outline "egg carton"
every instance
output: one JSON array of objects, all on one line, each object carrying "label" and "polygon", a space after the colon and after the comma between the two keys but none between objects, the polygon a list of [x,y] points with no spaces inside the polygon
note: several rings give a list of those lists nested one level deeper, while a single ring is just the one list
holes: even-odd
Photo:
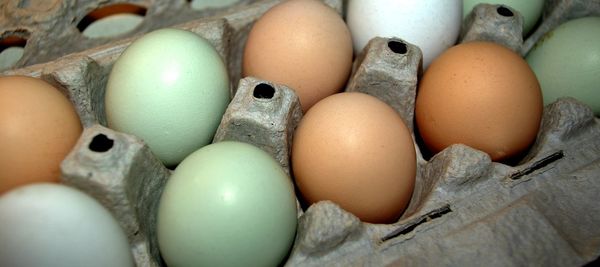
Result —
[{"label": "egg carton", "polygon": [[[17,0],[9,0],[0,2],[0,40],[18,39],[11,45],[23,47],[23,55],[11,68],[17,68],[51,61],[68,54],[81,51],[129,37],[139,35],[155,29],[182,23],[203,17],[220,16],[232,11],[246,8],[257,0],[240,0],[225,7],[205,7],[197,9],[192,8],[193,1],[183,0],[53,0],[38,1]],[[121,9],[119,13],[136,14],[144,17],[142,22],[130,31],[119,35],[94,38],[86,36],[82,33],[84,27],[98,17],[89,16],[93,11],[125,3],[130,6]]]},{"label": "egg carton", "polygon": [[[417,156],[417,176],[415,190],[408,208],[398,222],[391,224],[367,224],[330,201],[315,203],[299,214],[297,237],[285,266],[359,266],[408,265],[412,266],[537,265],[580,266],[596,259],[600,254],[600,207],[596,204],[600,190],[600,121],[587,106],[573,99],[565,98],[545,107],[541,126],[535,143],[520,162],[510,165],[491,161],[487,154],[464,145],[454,145],[431,157],[423,152],[414,133]],[[140,138],[108,129],[104,109],[104,89],[112,66],[122,51],[138,36],[134,36],[65,56],[61,50],[51,62],[5,71],[2,75],[25,75],[42,78],[63,91],[74,104],[85,128],[75,147],[61,165],[62,181],[89,194],[110,210],[126,232],[137,266],[164,266],[158,248],[155,230],[157,204],[163,188],[172,171],[164,167]],[[302,115],[298,100],[292,88],[251,77],[240,79],[241,57],[246,37],[255,20],[278,1],[259,1],[239,9],[233,8],[217,16],[188,21],[173,27],[191,31],[209,40],[229,67],[232,85],[232,99],[213,141],[236,140],[251,143],[270,153],[289,174],[289,153],[294,130]],[[400,38],[373,38],[356,60],[346,91],[358,91],[374,95],[396,109],[413,133],[414,104],[417,83],[422,71],[422,55],[419,48]],[[526,50],[520,30],[522,19],[516,10],[500,5],[479,5],[464,23],[460,41],[485,40],[501,43],[518,52]],[[554,9],[600,3],[596,1],[549,1]],[[343,1],[325,1],[343,14]]]}]

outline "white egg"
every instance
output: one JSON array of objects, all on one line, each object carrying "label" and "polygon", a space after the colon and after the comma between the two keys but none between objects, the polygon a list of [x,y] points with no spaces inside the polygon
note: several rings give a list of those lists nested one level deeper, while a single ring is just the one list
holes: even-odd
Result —
[{"label": "white egg", "polygon": [[0,265],[13,267],[26,266],[42,266],[46,267],[59,266],[63,267],[96,266],[100,267],[113,266],[134,266],[134,262],[127,238],[117,222],[107,210],[91,197],[73,188],[61,184],[38,183],[16,188],[0,196]]},{"label": "white egg", "polygon": [[461,0],[349,0],[347,10],[347,23],[351,32],[356,53],[360,52],[373,37],[397,37],[420,47],[423,53],[423,63],[425,68],[440,54],[445,50],[456,43],[461,28],[463,4]]}]

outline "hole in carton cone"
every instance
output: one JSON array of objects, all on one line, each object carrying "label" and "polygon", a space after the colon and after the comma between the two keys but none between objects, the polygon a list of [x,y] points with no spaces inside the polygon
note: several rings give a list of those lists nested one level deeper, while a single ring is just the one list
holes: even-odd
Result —
[{"label": "hole in carton cone", "polygon": [[89,149],[95,152],[105,152],[109,150],[113,147],[114,141],[103,134],[99,134],[95,136],[94,137],[88,147],[90,148]]},{"label": "hole in carton cone", "polygon": [[253,96],[258,99],[272,99],[275,93],[275,90],[271,85],[263,83],[259,83],[261,84],[256,85],[253,92]]},{"label": "hole in carton cone", "polygon": [[24,53],[24,48],[27,43],[27,39],[23,37],[16,35],[8,35],[0,39],[0,69],[5,69],[9,68],[13,66],[20,60]]},{"label": "hole in carton cone", "polygon": [[117,36],[131,31],[141,24],[146,14],[147,9],[144,7],[132,4],[113,4],[96,9],[90,12],[78,23],[77,27],[83,35],[89,38],[97,38]]},{"label": "hole in carton cone", "polygon": [[499,6],[497,9],[497,13],[502,16],[506,17],[510,17],[514,16],[513,12],[508,8],[503,6]]},{"label": "hole in carton cone", "polygon": [[393,52],[399,54],[406,54],[407,52],[407,48],[406,44],[398,41],[389,41],[388,44],[388,48]]}]

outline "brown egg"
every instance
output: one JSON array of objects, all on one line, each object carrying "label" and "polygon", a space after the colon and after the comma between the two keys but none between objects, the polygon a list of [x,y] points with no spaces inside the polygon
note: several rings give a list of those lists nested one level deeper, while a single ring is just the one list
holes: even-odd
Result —
[{"label": "brown egg", "polygon": [[540,88],[535,75],[525,61],[516,53],[500,45],[488,42],[471,42],[454,46],[445,52],[432,63],[424,74],[418,88],[415,113],[418,130],[425,144],[434,154],[452,144],[461,143],[488,153],[494,161],[501,161],[516,155],[528,148],[535,139],[540,125],[543,106]]},{"label": "brown egg", "polygon": [[372,223],[391,223],[398,219],[409,203],[414,187],[416,171],[416,156],[413,140],[410,133],[398,113],[386,104],[375,97],[360,93],[340,93],[328,97],[315,104],[302,119],[294,135],[292,153],[292,166],[296,183],[305,201],[312,203],[324,200],[331,200],[364,221]]},{"label": "brown egg", "polygon": [[304,112],[320,99],[340,91],[346,83],[351,69],[353,52],[351,35],[345,23],[339,14],[332,8],[317,0],[291,0],[280,3],[269,10],[256,22],[248,36],[243,58],[243,76],[253,76],[289,86],[295,90],[299,97]]},{"label": "brown egg", "polygon": [[73,147],[82,132],[82,128],[77,114],[70,101],[53,86],[40,79],[22,76],[6,76],[0,78],[0,194],[16,186],[37,182],[58,182],[60,175],[60,164],[67,154]]}]

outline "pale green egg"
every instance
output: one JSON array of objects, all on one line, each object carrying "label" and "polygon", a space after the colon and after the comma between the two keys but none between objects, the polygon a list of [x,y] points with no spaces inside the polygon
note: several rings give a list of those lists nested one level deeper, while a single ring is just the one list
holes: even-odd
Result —
[{"label": "pale green egg", "polygon": [[277,266],[284,260],[294,241],[297,221],[296,199],[292,182],[278,163],[270,155],[258,148],[246,143],[226,141],[206,146],[188,156],[176,169],[168,181],[160,200],[158,212],[157,232],[160,251],[168,266]]},{"label": "pale green egg", "polygon": [[93,22],[83,30],[82,34],[89,38],[106,38],[118,36],[124,34],[133,30],[137,27],[143,22],[144,18],[143,16],[136,14],[124,13],[116,14],[105,17]]},{"label": "pale green egg", "polygon": [[596,115],[600,115],[600,17],[587,17],[568,21],[547,34],[533,47],[526,57],[527,62],[535,73],[540,83],[545,105],[552,103],[561,97],[573,97],[590,106]]},{"label": "pale green egg", "polygon": [[241,1],[239,0],[191,0],[193,1],[189,1],[192,8],[192,9],[199,10],[210,8],[222,8],[236,4],[237,3]]},{"label": "pale green egg", "polygon": [[67,267],[105,267],[109,266],[134,267],[135,263],[127,236],[116,219],[112,216],[111,212],[89,195],[69,186],[52,183],[33,183],[14,188],[0,195],[0,265],[14,267],[22,266]]},{"label": "pale green egg", "polygon": [[463,16],[467,16],[476,5],[481,3],[496,4],[501,4],[512,7],[520,13],[524,18],[524,24],[523,35],[527,35],[534,27],[537,23],[541,16],[543,9],[544,4],[545,0],[463,0]]},{"label": "pale green egg", "polygon": [[199,148],[211,142],[229,101],[229,82],[226,66],[217,52],[207,40],[191,32],[177,29],[162,29],[147,34],[133,42],[116,61],[108,79],[105,98],[105,107],[109,127],[119,131],[135,135],[143,139],[154,153],[167,166],[176,165],[188,155]]}]

